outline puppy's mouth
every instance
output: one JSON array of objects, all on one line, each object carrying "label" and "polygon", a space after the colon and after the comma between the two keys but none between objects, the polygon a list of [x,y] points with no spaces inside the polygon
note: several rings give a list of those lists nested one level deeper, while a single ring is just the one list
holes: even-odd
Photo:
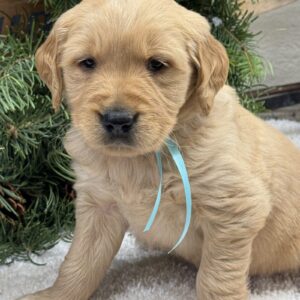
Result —
[{"label": "puppy's mouth", "polygon": [[111,156],[124,157],[128,157],[135,156],[141,154],[139,148],[134,140],[134,138],[131,134],[129,137],[118,137],[113,138],[109,137],[106,136],[103,140],[102,149],[106,155]]},{"label": "puppy's mouth", "polygon": [[107,156],[123,156],[128,157],[140,155],[144,155],[151,152],[159,150],[165,139],[163,138],[168,136],[169,132],[165,129],[170,126],[162,126],[156,125],[153,119],[153,116],[150,117],[142,113],[133,112],[131,109],[122,107],[111,107],[98,114],[102,129],[100,132],[101,137],[98,145]]},{"label": "puppy's mouth", "polygon": [[128,136],[113,136],[106,135],[104,138],[104,145],[108,148],[134,148],[135,144],[134,140],[134,136],[135,135],[131,134]]}]

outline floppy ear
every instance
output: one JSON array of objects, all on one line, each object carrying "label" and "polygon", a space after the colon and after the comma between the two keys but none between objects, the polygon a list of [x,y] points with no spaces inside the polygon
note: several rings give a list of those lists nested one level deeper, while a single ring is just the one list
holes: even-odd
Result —
[{"label": "floppy ear", "polygon": [[218,92],[224,85],[227,79],[229,67],[229,60],[225,49],[220,42],[218,42],[209,32],[204,35],[199,36],[199,40],[195,41],[193,47],[191,56],[196,70],[196,85],[193,97],[196,97],[199,102],[201,109],[205,115],[208,115],[213,105],[214,98]]},{"label": "floppy ear", "polygon": [[52,104],[55,111],[59,110],[60,105],[61,105],[63,89],[63,84],[62,71],[59,65],[60,51],[61,47],[61,43],[65,37],[66,33],[66,28],[63,28],[60,19],[54,26],[45,42],[43,43],[37,51],[35,56],[36,66],[38,72],[41,78],[45,83],[51,92],[52,96]]}]

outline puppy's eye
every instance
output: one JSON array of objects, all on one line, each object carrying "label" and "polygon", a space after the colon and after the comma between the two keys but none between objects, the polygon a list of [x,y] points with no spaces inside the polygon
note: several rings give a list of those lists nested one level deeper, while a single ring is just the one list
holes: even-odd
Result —
[{"label": "puppy's eye", "polygon": [[94,69],[96,66],[96,62],[93,58],[90,58],[83,60],[79,62],[79,64],[82,68],[87,69]]},{"label": "puppy's eye", "polygon": [[153,73],[157,73],[161,71],[166,68],[167,68],[168,64],[157,59],[151,58],[150,60],[149,58],[147,65],[147,69]]}]

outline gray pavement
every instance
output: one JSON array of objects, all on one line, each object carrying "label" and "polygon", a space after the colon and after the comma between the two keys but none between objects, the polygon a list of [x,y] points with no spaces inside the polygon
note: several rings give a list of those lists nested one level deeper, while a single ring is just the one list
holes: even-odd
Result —
[{"label": "gray pavement", "polygon": [[300,0],[296,0],[296,1],[283,7],[261,14],[256,22],[252,26],[253,32],[262,31],[262,35],[259,36],[258,45],[258,53],[267,59],[273,65],[273,75],[268,75],[264,83],[270,86],[280,85],[300,82]]}]

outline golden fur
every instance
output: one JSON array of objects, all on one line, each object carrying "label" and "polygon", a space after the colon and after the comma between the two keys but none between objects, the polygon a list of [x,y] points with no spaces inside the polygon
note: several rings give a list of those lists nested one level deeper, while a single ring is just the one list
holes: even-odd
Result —
[{"label": "golden fur", "polygon": [[[185,219],[185,203],[182,183],[175,166],[165,149],[164,142],[169,135],[177,141],[183,153],[189,173],[193,197],[193,209],[192,224],[186,237],[175,253],[199,267],[196,284],[198,300],[243,300],[248,298],[247,274],[262,274],[297,269],[300,265],[300,152],[288,139],[240,106],[235,90],[225,85],[228,69],[228,59],[224,48],[212,37],[208,23],[203,17],[180,6],[171,0],[85,0],[59,18],[45,43],[39,49],[36,56],[37,67],[40,75],[52,92],[54,108],[58,109],[64,92],[72,118],[72,127],[65,138],[66,149],[73,159],[73,164],[77,177],[76,226],[74,240],[53,287],[22,299],[67,299],[71,300],[88,299],[99,285],[119,248],[125,233],[129,228],[146,246],[170,250],[181,233]],[[134,146],[108,145],[103,142],[103,130],[99,121],[99,113],[116,104],[126,107],[141,114],[137,126]],[[152,210],[157,191],[159,179],[154,154],[159,149],[163,150],[164,188],[162,203],[153,227],[147,234],[142,232]],[[151,57],[156,57],[168,62],[168,67],[162,74],[150,75],[144,64]],[[95,57],[98,66],[92,71],[82,70],[77,63],[88,57]]]}]

